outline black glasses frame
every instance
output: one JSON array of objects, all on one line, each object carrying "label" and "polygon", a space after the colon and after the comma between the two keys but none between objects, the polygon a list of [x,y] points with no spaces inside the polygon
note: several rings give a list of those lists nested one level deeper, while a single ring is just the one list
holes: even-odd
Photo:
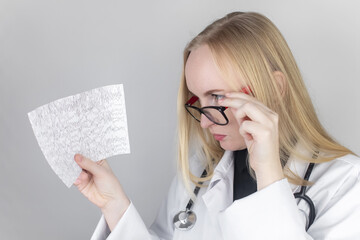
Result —
[{"label": "black glasses frame", "polygon": [[[199,115],[204,114],[209,120],[218,125],[226,125],[230,122],[229,121],[225,113],[223,112],[229,107],[219,106],[208,106],[200,108],[196,107],[197,106],[192,106],[199,98],[195,96],[194,96],[188,100],[186,104],[185,102],[185,108],[190,115],[196,120],[199,122],[202,120],[196,118],[189,110],[188,108],[191,108],[197,110],[201,114]],[[222,115],[226,121],[226,123],[219,123],[215,121],[211,118],[206,111],[203,110],[208,109],[210,109],[209,108],[218,110]]]}]

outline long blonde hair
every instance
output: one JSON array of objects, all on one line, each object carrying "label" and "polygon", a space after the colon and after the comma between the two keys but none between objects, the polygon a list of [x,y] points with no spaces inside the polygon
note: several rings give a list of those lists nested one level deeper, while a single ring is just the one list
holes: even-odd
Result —
[{"label": "long blonde hair", "polygon": [[[295,60],[283,36],[274,24],[267,18],[259,13],[249,12],[233,12],[209,25],[186,46],[183,57],[183,71],[179,88],[177,105],[178,111],[178,166],[181,172],[184,183],[191,196],[190,180],[197,185],[201,182],[211,179],[216,165],[220,160],[224,152],[218,142],[214,140],[207,129],[202,129],[199,123],[186,112],[184,105],[190,96],[185,79],[185,67],[189,54],[200,46],[205,44],[209,46],[219,71],[234,91],[238,91],[244,83],[240,83],[238,79],[244,79],[255,97],[279,115],[279,146],[280,160],[284,169],[284,174],[291,183],[299,185],[310,184],[289,170],[286,164],[290,154],[309,162],[326,162],[353,152],[336,142],[325,130],[319,121]],[[198,147],[202,152],[206,161],[207,177],[199,178],[191,173],[189,165],[189,144],[198,142]],[[283,73],[286,79],[286,88],[282,94],[273,73],[277,71]],[[295,150],[296,143],[302,144],[310,153],[321,152],[316,160]]]}]

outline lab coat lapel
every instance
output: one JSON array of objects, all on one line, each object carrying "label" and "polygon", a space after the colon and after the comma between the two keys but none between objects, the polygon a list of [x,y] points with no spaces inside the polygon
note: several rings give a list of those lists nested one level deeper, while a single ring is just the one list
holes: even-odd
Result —
[{"label": "lab coat lapel", "polygon": [[233,161],[233,151],[225,151],[223,156],[219,163],[214,170],[214,174],[210,182],[207,191],[201,196],[210,214],[211,213],[217,213],[225,209],[231,205],[233,197],[233,178],[234,174]]}]

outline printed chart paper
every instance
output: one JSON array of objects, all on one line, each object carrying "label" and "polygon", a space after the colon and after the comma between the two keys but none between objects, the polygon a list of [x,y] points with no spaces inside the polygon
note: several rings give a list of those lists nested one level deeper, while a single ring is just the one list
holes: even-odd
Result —
[{"label": "printed chart paper", "polygon": [[124,92],[122,83],[99,88],[60,99],[37,108],[28,114],[28,116],[38,143],[46,159],[54,171],[69,188],[81,173],[81,169],[74,160],[74,154],[79,153],[95,161],[98,161],[115,155],[130,153],[130,146],[129,142]]}]

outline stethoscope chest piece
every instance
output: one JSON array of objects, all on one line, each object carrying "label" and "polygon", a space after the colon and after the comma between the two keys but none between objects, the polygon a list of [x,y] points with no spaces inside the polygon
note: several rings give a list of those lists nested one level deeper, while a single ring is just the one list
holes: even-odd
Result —
[{"label": "stethoscope chest piece", "polygon": [[190,210],[184,210],[186,211],[181,211],[177,214],[174,216],[173,221],[174,226],[179,230],[185,230],[183,231],[190,230],[195,224],[196,220],[196,216],[194,212]]}]

